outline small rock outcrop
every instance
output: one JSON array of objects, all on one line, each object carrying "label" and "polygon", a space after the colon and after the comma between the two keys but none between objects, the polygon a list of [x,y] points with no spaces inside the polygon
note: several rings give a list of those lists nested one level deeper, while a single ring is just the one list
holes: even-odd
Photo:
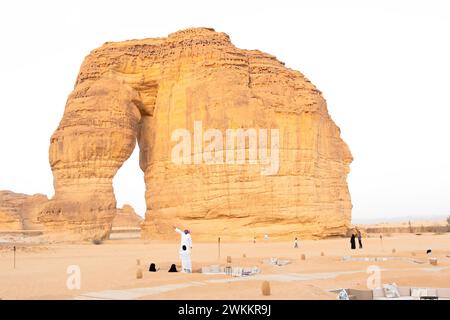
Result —
[{"label": "small rock outcrop", "polygon": [[129,205],[124,205],[121,209],[117,209],[115,217],[114,216],[112,227],[115,228],[139,228],[143,220],[135,211],[133,207]]},{"label": "small rock outcrop", "polygon": [[29,195],[17,193],[6,191],[0,191],[0,230],[38,230],[43,228],[43,227],[38,220],[38,216],[42,207],[48,202],[47,196],[41,194]]}]

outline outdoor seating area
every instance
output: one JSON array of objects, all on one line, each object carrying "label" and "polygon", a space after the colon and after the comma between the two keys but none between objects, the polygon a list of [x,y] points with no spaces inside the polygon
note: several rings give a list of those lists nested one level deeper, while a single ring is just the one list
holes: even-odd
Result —
[{"label": "outdoor seating area", "polygon": [[234,267],[228,266],[222,267],[218,265],[213,265],[209,266],[203,266],[201,269],[201,273],[204,274],[220,274],[227,275],[235,277],[239,277],[248,276],[254,275],[260,273],[260,271],[258,267]]},{"label": "outdoor seating area", "polygon": [[269,259],[267,259],[263,260],[263,263],[276,266],[283,266],[287,265],[291,263],[291,260],[287,259],[271,258]]},{"label": "outdoor seating area", "polygon": [[338,299],[345,300],[450,300],[450,288],[432,288],[414,287],[398,286],[394,284],[387,284],[380,288],[376,288],[372,290],[343,289],[339,290],[332,290],[332,292],[338,293]]}]

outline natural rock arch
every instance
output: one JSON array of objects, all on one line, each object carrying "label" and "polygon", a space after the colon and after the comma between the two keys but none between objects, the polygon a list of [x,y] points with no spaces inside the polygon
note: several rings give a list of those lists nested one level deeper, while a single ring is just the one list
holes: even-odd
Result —
[{"label": "natural rock arch", "polygon": [[[287,68],[273,56],[254,50],[244,50],[234,47],[226,34],[203,28],[180,31],[163,38],[107,43],[90,53],[83,63],[73,91],[69,97],[61,123],[51,138],[49,157],[54,177],[55,195],[38,217],[49,232],[71,234],[77,238],[102,238],[108,235],[116,208],[111,179],[123,163],[131,154],[137,140],[140,150],[140,166],[145,175],[147,212],[142,234],[148,238],[167,238],[173,225],[188,225],[198,238],[210,239],[218,235],[239,238],[268,233],[274,236],[285,236],[301,233],[305,238],[344,234],[350,222],[351,203],[346,180],[352,158],[349,150],[340,137],[340,131],[328,114],[325,101],[320,92],[299,72]],[[280,132],[280,169],[277,175],[263,176],[256,165],[176,165],[170,161],[172,131],[181,127],[191,130],[195,120],[200,120],[205,128],[278,128]]]}]

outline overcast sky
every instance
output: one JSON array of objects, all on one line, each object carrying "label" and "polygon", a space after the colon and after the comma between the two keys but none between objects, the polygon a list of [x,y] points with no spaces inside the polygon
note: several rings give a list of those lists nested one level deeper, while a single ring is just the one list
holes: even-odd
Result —
[{"label": "overcast sky", "polygon": [[[342,131],[342,136],[352,151],[354,159],[348,179],[353,205],[354,220],[411,216],[419,217],[450,214],[450,58],[450,1],[360,1],[260,1],[190,1],[41,1],[0,1],[0,188],[25,193],[43,193],[53,196],[52,174],[48,162],[49,138],[58,125],[83,58],[92,50],[105,42],[163,36],[183,28],[205,26],[229,34],[235,46],[246,49],[259,49],[274,55],[288,66],[301,71],[322,91],[327,101],[330,114]],[[113,181],[119,205],[130,202],[141,216],[145,211],[143,174],[138,167],[136,151],[120,170]]]}]

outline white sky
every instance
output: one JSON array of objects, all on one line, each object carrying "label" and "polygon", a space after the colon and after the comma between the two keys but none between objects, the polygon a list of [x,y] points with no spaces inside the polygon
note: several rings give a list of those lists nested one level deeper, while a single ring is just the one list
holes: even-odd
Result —
[{"label": "white sky", "polygon": [[[353,205],[353,216],[355,220],[383,217],[426,216],[450,214],[450,153],[449,149],[450,127],[450,6],[448,1],[360,1],[260,1],[176,1],[0,1],[0,188],[17,192],[53,195],[52,176],[48,161],[49,138],[58,125],[83,58],[93,49],[109,41],[165,36],[169,33],[189,27],[207,26],[229,34],[234,44],[240,48],[261,50],[275,55],[289,67],[300,70],[324,93],[331,116],[338,125],[355,158],[348,179]],[[136,151],[120,170],[114,182],[118,204],[131,203],[141,215],[145,212],[143,173],[138,168]]]}]

